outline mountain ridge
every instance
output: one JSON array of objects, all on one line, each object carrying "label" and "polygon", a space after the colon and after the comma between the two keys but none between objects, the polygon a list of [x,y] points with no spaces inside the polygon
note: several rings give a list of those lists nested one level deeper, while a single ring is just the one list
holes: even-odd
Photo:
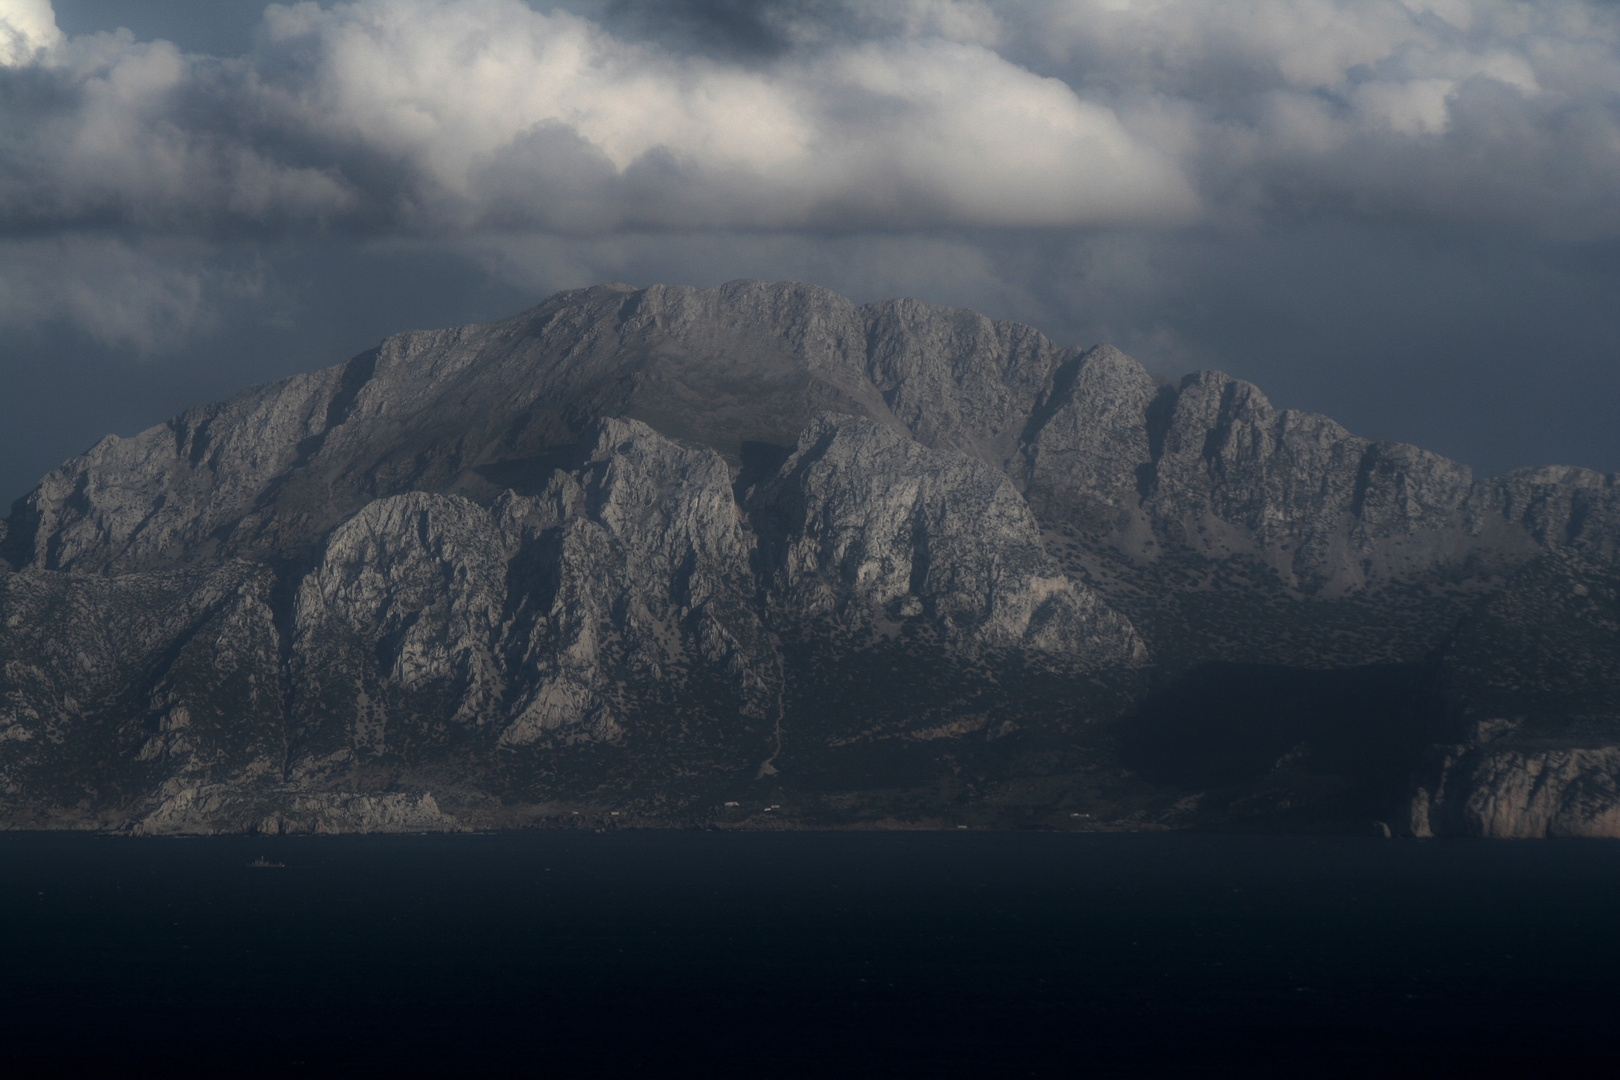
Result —
[{"label": "mountain ridge", "polygon": [[[1061,348],[1031,328],[906,300],[859,306],[817,286],[740,281],[711,289],[611,284],[561,294],[497,324],[399,334],[344,364],[247,390],[126,439],[105,438],[17,502],[0,533],[7,618],[0,751],[6,819],[138,828],[378,828],[571,820],[583,800],[614,799],[638,822],[761,823],[720,795],[771,790],[803,825],[895,820],[1220,827],[1395,820],[1397,829],[1502,832],[1575,829],[1540,802],[1532,826],[1444,809],[1456,761],[1425,747],[1476,745],[1488,663],[1456,668],[1456,641],[1490,620],[1488,605],[1538,573],[1597,600],[1601,619],[1539,609],[1536,618],[1577,624],[1574,670],[1598,716],[1620,708],[1608,638],[1620,521],[1618,477],[1552,465],[1478,481],[1467,467],[1409,445],[1361,439],[1325,417],[1272,407],[1257,387],[1212,371],[1167,384],[1112,347]],[[1139,718],[1230,664],[1329,675],[1400,667],[1408,723],[1379,765],[1359,752],[1294,781],[1313,751],[1286,745],[1265,773],[1196,792],[1149,778],[1179,775],[1174,742],[1130,735]],[[168,646],[145,660],[86,629],[76,649],[98,670],[123,671],[91,705],[70,693],[65,647],[86,620],[145,626]],[[1502,722],[1544,739],[1564,674],[1554,663]],[[1610,721],[1586,719],[1564,789],[1601,788]],[[142,610],[141,589],[194,594],[169,623]],[[1617,819],[1600,797],[1568,812],[1602,832]],[[44,610],[77,612],[43,633]]]}]

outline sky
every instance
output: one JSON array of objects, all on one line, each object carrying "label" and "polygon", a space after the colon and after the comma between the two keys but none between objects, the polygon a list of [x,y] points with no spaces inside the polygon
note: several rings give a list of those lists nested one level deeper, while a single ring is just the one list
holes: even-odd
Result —
[{"label": "sky", "polygon": [[862,302],[907,296],[1033,324],[1063,345],[1111,342],[1167,376],[1212,367],[1257,383],[1278,406],[1324,412],[1366,437],[1411,442],[1467,462],[1482,476],[1549,462],[1620,471],[1620,3],[1486,0],[578,0],[360,0],[279,4],[223,0],[0,0],[0,507],[108,432],[127,435],[250,384],[340,362],[396,331],[494,320],[567,289],[609,280],[707,286],[742,277],[814,281]]}]

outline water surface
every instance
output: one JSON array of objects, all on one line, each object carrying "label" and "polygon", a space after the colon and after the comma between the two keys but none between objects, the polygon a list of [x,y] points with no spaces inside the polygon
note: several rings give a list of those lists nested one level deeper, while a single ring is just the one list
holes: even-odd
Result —
[{"label": "water surface", "polygon": [[675,1066],[762,1077],[860,1071],[939,1076],[1177,1075],[1216,1068],[1250,1075],[1579,1074],[1601,1067],[1620,1000],[1620,845],[1601,842],[1433,842],[1176,834],[543,832],[476,836],[145,839],[35,834],[0,835],[0,1006],[8,1020],[0,1067],[262,1074],[436,1074],[448,1071],[614,1076]]}]

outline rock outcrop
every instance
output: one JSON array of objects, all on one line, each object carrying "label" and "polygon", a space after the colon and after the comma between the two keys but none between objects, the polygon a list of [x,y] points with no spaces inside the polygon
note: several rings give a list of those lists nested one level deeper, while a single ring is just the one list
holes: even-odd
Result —
[{"label": "rock outcrop", "polygon": [[[1169,384],[1113,348],[1063,349],[1030,328],[903,300],[861,307],[814,286],[736,282],[711,290],[610,285],[563,294],[499,324],[398,335],[344,365],[253,389],[127,439],[109,437],[46,477],[0,528],[0,818],[13,827],[128,827],[146,831],[431,829],[575,818],[611,804],[643,821],[715,820],[727,803],[797,800],[799,822],[962,816],[988,823],[1218,823],[1304,813],[1345,821],[1412,803],[1413,830],[1519,835],[1612,833],[1620,702],[1614,583],[1620,540],[1620,481],[1588,470],[1543,467],[1479,481],[1466,467],[1408,445],[1365,441],[1323,417],[1274,408],[1254,386],[1210,371]],[[1165,704],[1220,713],[1233,767],[1199,768],[1132,730],[1182,732]],[[1197,688],[1246,680],[1265,708],[1219,710]],[[1348,700],[1399,719],[1360,737]],[[1481,742],[1486,719],[1514,734]]]},{"label": "rock outcrop", "polygon": [[199,788],[183,788],[166,797],[155,809],[133,824],[133,832],[143,835],[207,834],[247,832],[271,835],[294,833],[409,833],[465,831],[455,817],[441,812],[431,793],[367,795],[352,793],[311,793],[295,788],[283,791],[244,790],[236,785],[210,785]]},{"label": "rock outcrop", "polygon": [[1482,751],[1447,764],[1439,793],[1433,796],[1423,787],[1414,798],[1411,829],[1415,836],[1434,836],[1438,832],[1501,838],[1590,837],[1620,837],[1620,745],[1594,748]]},{"label": "rock outcrop", "polygon": [[1128,664],[1146,657],[1130,623],[1083,586],[1069,580],[1044,548],[1037,519],[1006,476],[968,454],[928,448],[871,420],[823,415],[811,421],[776,477],[746,502],[765,537],[775,541],[764,554],[768,585],[778,607],[799,617],[827,615],[850,627],[922,617],[941,628],[947,641],[956,646],[1027,648],[1102,664]]}]

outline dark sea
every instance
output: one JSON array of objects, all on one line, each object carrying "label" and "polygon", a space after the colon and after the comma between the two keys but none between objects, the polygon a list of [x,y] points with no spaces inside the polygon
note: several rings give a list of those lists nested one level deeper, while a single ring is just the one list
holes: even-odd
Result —
[{"label": "dark sea", "polygon": [[0,1070],[8,1075],[657,1076],[1620,1076],[1620,843],[1423,841],[1170,834],[559,832],[462,836],[149,839],[37,834],[0,834]]}]

